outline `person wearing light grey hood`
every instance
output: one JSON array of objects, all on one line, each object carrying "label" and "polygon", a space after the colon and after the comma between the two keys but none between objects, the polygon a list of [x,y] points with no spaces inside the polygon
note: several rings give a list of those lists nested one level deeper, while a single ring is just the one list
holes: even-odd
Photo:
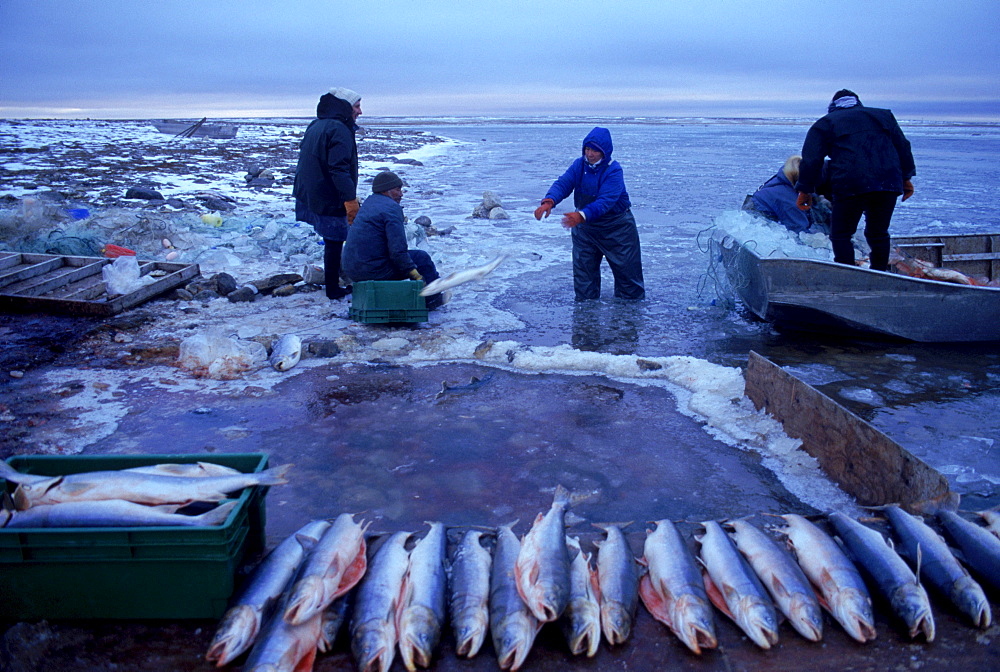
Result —
[{"label": "person wearing light grey hood", "polygon": [[343,298],[351,292],[350,287],[341,288],[339,279],[341,253],[348,229],[359,209],[357,196],[358,172],[358,154],[355,134],[358,127],[355,120],[362,114],[359,94],[349,89],[338,87],[321,96],[317,108],[317,118],[309,124],[301,142],[293,189],[295,200],[296,220],[309,223],[323,239],[325,280],[327,297],[334,300]]}]

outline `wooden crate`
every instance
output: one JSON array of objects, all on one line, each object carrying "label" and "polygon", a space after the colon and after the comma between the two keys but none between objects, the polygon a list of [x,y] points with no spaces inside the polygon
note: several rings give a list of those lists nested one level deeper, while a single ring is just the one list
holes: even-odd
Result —
[{"label": "wooden crate", "polygon": [[156,281],[126,294],[109,296],[103,280],[102,268],[114,261],[108,258],[25,253],[0,251],[0,312],[40,312],[63,315],[92,316],[110,316],[136,306],[183,284],[200,274],[199,265],[138,260],[142,276],[156,272]]}]

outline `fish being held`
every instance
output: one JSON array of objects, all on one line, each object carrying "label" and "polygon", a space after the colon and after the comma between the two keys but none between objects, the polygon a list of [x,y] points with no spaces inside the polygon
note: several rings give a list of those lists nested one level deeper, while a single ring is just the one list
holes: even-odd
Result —
[{"label": "fish being held", "polygon": [[648,572],[640,579],[639,594],[648,611],[658,620],[666,624],[677,637],[694,653],[700,654],[702,648],[715,648],[717,643],[712,612],[701,574],[687,545],[677,528],[668,520],[656,521],[656,531],[648,530],[640,563],[646,566]]},{"label": "fish being held", "polygon": [[306,551],[305,546],[312,547],[330,525],[327,521],[317,520],[309,523],[284,540],[264,558],[249,578],[244,589],[223,616],[205,657],[209,661],[215,661],[217,668],[226,665],[244,652],[252,645],[262,628],[265,618],[277,603],[300,565]]},{"label": "fish being held", "polygon": [[571,651],[575,656],[585,652],[588,657],[593,657],[599,648],[601,637],[601,621],[600,602],[598,597],[599,585],[597,573],[590,564],[590,555],[582,552],[578,538],[567,537],[566,542],[572,556],[570,576],[571,580],[570,597],[567,607],[560,620],[560,625]]},{"label": "fish being held", "polygon": [[500,668],[516,672],[524,662],[542,625],[527,607],[520,595],[515,578],[515,566],[519,558],[521,543],[511,529],[512,525],[499,527],[491,574],[489,606],[490,614],[490,632]]},{"label": "fish being held", "polygon": [[814,642],[822,639],[823,618],[819,601],[808,579],[799,566],[771,537],[745,520],[734,520],[726,524],[733,529],[732,536],[737,546],[772,597],[780,610],[789,620],[794,629],[807,639]]},{"label": "fish being held", "polygon": [[451,564],[448,583],[451,624],[456,642],[456,655],[472,658],[478,653],[485,639],[489,626],[489,598],[492,555],[480,542],[483,532],[472,529],[464,534]]},{"label": "fish being held", "polygon": [[855,566],[835,541],[818,527],[802,516],[794,514],[780,516],[788,524],[781,531],[787,538],[803,571],[812,583],[821,593],[825,606],[851,637],[862,643],[876,638],[871,599],[863,580]]},{"label": "fish being held", "polygon": [[355,601],[355,609],[350,625],[351,647],[359,672],[388,672],[394,659],[397,641],[396,616],[404,579],[408,566],[408,553],[404,547],[411,534],[404,532],[397,532],[383,542],[374,555],[371,568],[359,586]]},{"label": "fish being held", "polygon": [[958,562],[943,539],[920,519],[907,513],[897,506],[888,506],[883,508],[901,542],[899,552],[918,568],[921,577],[948,599],[977,626],[984,629],[989,627],[991,620],[991,611],[989,603],[981,587]]},{"label": "fish being held", "polygon": [[23,511],[4,512],[8,519],[5,523],[0,517],[0,527],[13,528],[100,527],[182,526],[210,526],[223,524],[234,507],[238,505],[238,501],[228,501],[202,514],[194,516],[174,513],[180,505],[147,506],[123,500],[102,500],[95,501],[70,502],[48,505],[39,505]]},{"label": "fish being held", "polygon": [[366,546],[364,533],[369,523],[357,524],[350,513],[340,515],[329,528],[325,531],[307,557],[300,573],[291,589],[283,617],[291,624],[300,624],[320,613],[334,600],[347,592],[360,581],[367,568]]},{"label": "fish being held", "polygon": [[446,586],[447,582],[445,565],[446,553],[446,539],[444,525],[439,522],[433,522],[426,536],[418,542],[410,552],[407,572],[404,578],[402,593],[397,615],[399,651],[405,667],[412,672],[418,667],[429,667],[434,651],[437,647],[445,621]]},{"label": "fish being held", "polygon": [[933,641],[935,634],[935,623],[927,594],[915,575],[879,532],[842,513],[834,512],[827,515],[849,552],[857,559],[862,570],[868,573],[882,594],[890,603],[894,612],[906,623],[911,638],[922,632],[927,642]]},{"label": "fish being held", "polygon": [[228,494],[247,487],[262,485],[277,485],[287,483],[285,475],[292,465],[288,464],[258,472],[221,476],[199,477],[170,476],[122,470],[116,471],[93,471],[47,478],[31,482],[20,482],[13,496],[15,506],[20,510],[40,505],[77,501],[88,501],[118,499],[149,505],[172,504],[184,505],[194,502],[215,502],[225,500]]},{"label": "fish being held", "polygon": [[729,617],[761,648],[768,649],[778,643],[777,615],[773,606],[758,578],[718,523],[708,520],[702,524],[706,533],[697,539],[701,544],[700,555],[706,571],[705,579],[706,591],[714,605]]},{"label": "fish being held", "polygon": [[300,361],[302,350],[302,342],[299,336],[289,333],[281,336],[274,344],[268,360],[272,367],[278,371],[286,371],[293,367]]},{"label": "fish being held", "polygon": [[507,255],[502,255],[485,265],[451,273],[447,276],[433,281],[423,288],[420,295],[425,297],[440,293],[444,291],[468,282],[480,280],[497,268],[505,259]]},{"label": "fish being held", "polygon": [[536,619],[544,623],[558,619],[565,609],[569,599],[570,587],[570,559],[565,540],[565,513],[569,505],[569,492],[560,484],[556,489],[551,507],[548,512],[538,514],[530,530],[522,539],[514,573],[520,595]]}]

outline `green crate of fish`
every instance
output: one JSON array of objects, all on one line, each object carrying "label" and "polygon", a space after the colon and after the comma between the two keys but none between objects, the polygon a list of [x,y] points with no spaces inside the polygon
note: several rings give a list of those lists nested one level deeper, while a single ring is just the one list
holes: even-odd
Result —
[{"label": "green crate of fish", "polygon": [[426,322],[428,318],[428,311],[425,298],[419,295],[424,286],[422,281],[367,281],[354,283],[349,314],[350,319],[364,323]]},{"label": "green crate of fish", "polygon": [[[156,468],[152,475],[162,478],[166,468],[179,479],[168,487],[187,487],[197,475],[204,484],[193,487],[210,489],[209,478],[261,480],[269,459],[262,453],[204,455],[15,456],[8,460],[4,469],[7,479],[0,478],[0,490],[30,508],[0,513],[0,607],[0,620],[71,619],[146,619],[218,618],[223,614],[234,588],[234,576],[245,556],[265,548],[265,485],[255,485],[232,490],[224,504],[192,504],[180,513],[207,516],[199,525],[144,521],[118,525],[120,512],[103,509],[104,503],[119,507],[115,500],[105,500],[96,507],[73,509],[79,517],[68,523],[54,516],[41,527],[38,518],[22,517],[23,527],[14,525],[20,514],[57,511],[57,506],[44,507],[46,497],[54,498],[68,486],[82,487],[69,476],[80,479],[84,473]],[[20,493],[13,478],[22,480]],[[233,487],[232,481],[219,488]]]}]

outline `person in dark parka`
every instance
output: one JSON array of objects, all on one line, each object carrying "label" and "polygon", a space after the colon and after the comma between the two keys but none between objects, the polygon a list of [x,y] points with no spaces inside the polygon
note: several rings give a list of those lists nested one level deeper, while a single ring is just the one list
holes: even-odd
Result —
[{"label": "person in dark parka", "polygon": [[[342,265],[345,273],[353,282],[397,280],[422,280],[428,285],[439,277],[435,264],[427,252],[417,249],[407,249],[403,210],[399,204],[403,195],[403,181],[392,171],[382,171],[374,179],[372,185],[373,194],[365,199],[347,235],[342,254]],[[441,293],[426,298],[427,309],[433,309],[441,305],[446,299]]]},{"label": "person in dark parka", "polygon": [[620,164],[612,159],[613,145],[609,129],[596,127],[584,139],[582,153],[552,185],[534,214],[537,221],[549,216],[553,207],[573,193],[575,210],[563,215],[562,226],[572,229],[573,249],[573,275],[576,300],[599,299],[601,280],[600,268],[602,259],[606,258],[614,276],[614,296],[622,299],[637,300],[645,298],[640,242]]},{"label": "person in dark parka", "polygon": [[357,129],[356,120],[361,114],[360,95],[350,89],[334,88],[320,98],[317,108],[317,118],[310,123],[301,142],[293,190],[296,201],[296,220],[309,223],[324,240],[324,262],[326,294],[331,299],[341,299],[350,293],[350,288],[340,288],[340,267],[341,251],[350,225],[359,209],[356,190],[358,182],[358,155],[355,134]]},{"label": "person in dark parka", "polygon": [[828,177],[832,194],[831,238],[835,262],[853,265],[855,261],[852,239],[863,213],[865,217],[864,235],[871,249],[870,269],[887,271],[890,246],[889,226],[897,198],[901,193],[904,201],[914,193],[911,179],[916,173],[910,145],[890,110],[863,106],[854,91],[843,89],[834,94],[826,115],[814,123],[807,133],[803,148],[798,181],[796,185],[798,207],[805,211],[811,207],[811,195],[823,178],[824,158],[829,157]]}]

